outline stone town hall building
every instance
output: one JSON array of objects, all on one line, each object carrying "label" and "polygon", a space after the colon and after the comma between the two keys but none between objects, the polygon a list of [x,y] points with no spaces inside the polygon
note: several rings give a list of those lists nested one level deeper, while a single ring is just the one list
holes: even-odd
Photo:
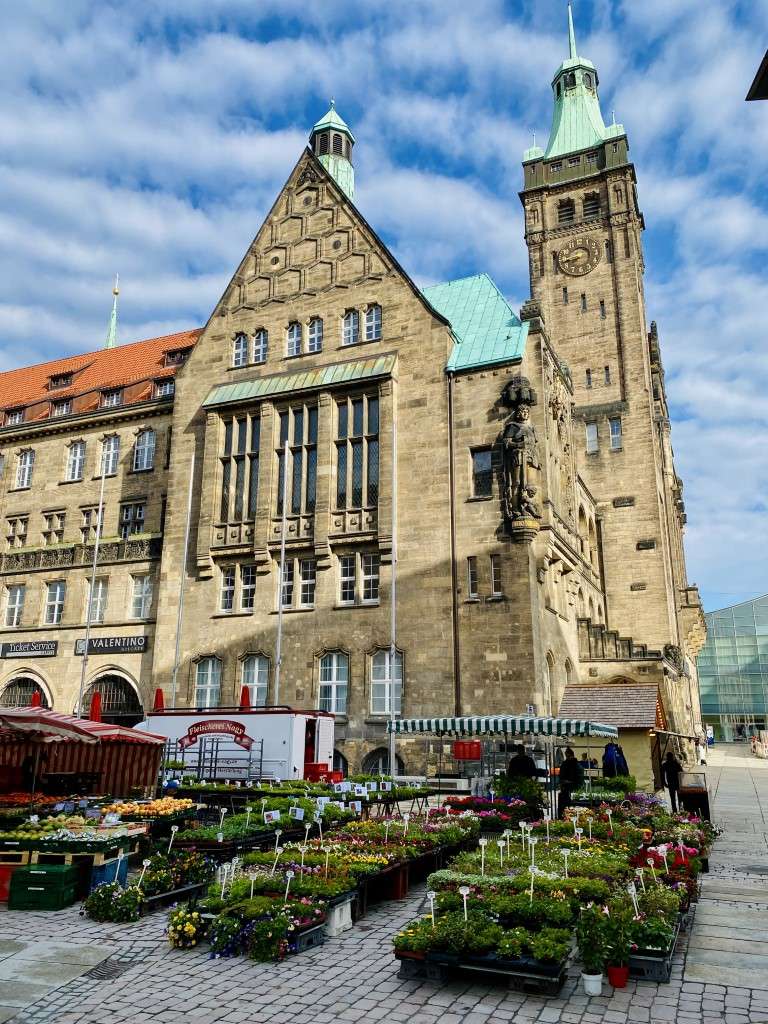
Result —
[{"label": "stone town hall building", "polygon": [[[571,709],[611,684],[619,708],[630,683],[658,687],[660,725],[688,735],[699,725],[696,656],[704,640],[703,618],[696,588],[688,584],[684,560],[682,484],[674,468],[659,337],[645,315],[641,213],[625,129],[603,124],[595,66],[577,54],[571,29],[570,52],[553,79],[554,118],[548,145],[524,153],[522,193],[530,268],[530,297],[518,317],[486,273],[420,290],[354,205],[353,133],[333,108],[314,127],[310,140],[204,328],[0,373],[2,415],[0,703],[23,703],[38,688],[45,702],[70,713],[78,701],[101,477],[105,473],[103,530],[93,593],[85,696],[102,689],[105,714],[136,722],[159,686],[181,706],[235,705],[245,683],[254,702],[320,707],[336,714],[336,751],[353,767],[375,765],[383,749],[392,693],[403,715],[558,712],[566,690]],[[393,547],[396,551],[396,648],[394,674],[390,666]],[[280,690],[275,692],[278,618],[282,619]],[[182,571],[184,598],[176,672],[176,634]],[[187,560],[184,556],[190,471],[193,483]],[[283,512],[287,529],[283,583],[279,579]]]}]

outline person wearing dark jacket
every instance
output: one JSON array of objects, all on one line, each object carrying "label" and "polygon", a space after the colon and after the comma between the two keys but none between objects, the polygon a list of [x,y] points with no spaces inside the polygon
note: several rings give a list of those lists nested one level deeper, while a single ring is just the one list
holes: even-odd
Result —
[{"label": "person wearing dark jacket", "polygon": [[507,774],[508,778],[537,778],[538,770],[534,761],[530,756],[525,753],[525,749],[522,745],[518,745],[515,749],[515,755],[510,761],[507,770]]},{"label": "person wearing dark jacket", "polygon": [[671,751],[666,754],[662,769],[662,779],[664,784],[669,791],[671,805],[673,814],[678,812],[678,796],[680,781],[680,776],[683,770],[682,766]]},{"label": "person wearing dark jacket", "polygon": [[562,818],[566,807],[570,804],[572,793],[582,785],[584,776],[583,768],[576,758],[573,750],[569,746],[565,752],[565,758],[560,767],[559,778],[558,817]]}]

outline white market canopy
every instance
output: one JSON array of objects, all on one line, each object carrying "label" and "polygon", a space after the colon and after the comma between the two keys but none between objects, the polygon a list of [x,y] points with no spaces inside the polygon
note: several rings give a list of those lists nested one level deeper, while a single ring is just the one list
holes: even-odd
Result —
[{"label": "white market canopy", "polygon": [[467,736],[503,736],[532,735],[565,737],[590,736],[614,739],[618,737],[618,728],[612,725],[580,719],[566,719],[543,717],[485,716],[408,719],[399,719],[388,722],[388,731],[400,734],[421,734]]}]

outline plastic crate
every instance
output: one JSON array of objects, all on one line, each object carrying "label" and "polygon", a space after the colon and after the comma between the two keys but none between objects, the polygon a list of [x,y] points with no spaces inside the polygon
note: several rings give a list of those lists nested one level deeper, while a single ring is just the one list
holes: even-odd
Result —
[{"label": "plastic crate", "polygon": [[8,910],[59,910],[71,906],[76,900],[75,885],[66,888],[49,891],[32,887],[25,889],[16,889],[12,887],[9,897]]},{"label": "plastic crate", "polygon": [[0,902],[8,902],[11,880],[14,873],[21,866],[13,864],[2,864],[0,867]]},{"label": "plastic crate", "polygon": [[76,886],[78,879],[78,871],[76,866],[52,864],[35,864],[19,868],[12,877],[11,896],[17,890],[22,891],[29,888],[33,891],[43,890],[47,892],[63,891]]},{"label": "plastic crate", "polygon": [[324,943],[325,935],[325,924],[321,923],[305,930],[299,933],[296,940],[296,952],[299,953]]},{"label": "plastic crate", "polygon": [[127,882],[128,870],[128,862],[127,858],[123,858],[119,861],[115,859],[104,864],[93,866],[90,876],[88,891],[91,892],[100,885],[117,881],[125,886]]}]

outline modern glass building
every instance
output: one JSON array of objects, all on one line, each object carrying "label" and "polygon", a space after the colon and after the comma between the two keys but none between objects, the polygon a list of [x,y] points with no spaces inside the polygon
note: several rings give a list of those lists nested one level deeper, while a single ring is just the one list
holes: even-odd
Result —
[{"label": "modern glass building", "polygon": [[765,729],[768,718],[768,595],[706,614],[707,641],[698,658],[702,714],[704,725],[713,725],[716,738],[728,740],[744,737],[760,729]]}]

